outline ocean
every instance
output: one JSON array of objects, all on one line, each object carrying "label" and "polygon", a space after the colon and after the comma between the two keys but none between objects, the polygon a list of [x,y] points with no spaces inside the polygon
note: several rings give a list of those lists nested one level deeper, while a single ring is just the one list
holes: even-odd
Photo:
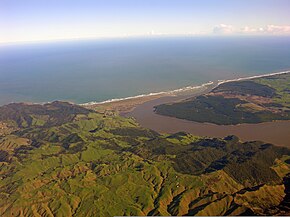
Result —
[{"label": "ocean", "polygon": [[286,70],[290,70],[290,37],[244,37],[191,37],[163,37],[141,38],[85,40],[16,44],[0,45],[0,105],[12,102],[35,102],[40,103],[58,100],[70,101],[75,103],[100,102],[108,100],[177,89],[188,86],[194,86],[216,80],[221,80],[258,75]]}]

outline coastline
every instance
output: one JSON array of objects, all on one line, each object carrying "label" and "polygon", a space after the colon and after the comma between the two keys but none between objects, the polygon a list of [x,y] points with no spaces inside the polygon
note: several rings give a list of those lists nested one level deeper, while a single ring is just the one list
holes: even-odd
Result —
[{"label": "coastline", "polygon": [[[239,78],[226,80],[220,80],[213,82],[212,81],[198,86],[190,86],[174,90],[140,95],[126,98],[109,100],[102,102],[91,102],[78,105],[106,114],[106,112],[113,114],[118,114],[125,117],[133,117],[140,125],[140,126],[154,130],[160,133],[174,133],[182,131],[190,133],[197,136],[216,137],[224,137],[228,135],[236,135],[244,141],[259,140],[271,143],[278,145],[290,147],[290,121],[279,121],[267,122],[256,124],[221,125],[217,125],[210,123],[199,123],[171,117],[159,115],[154,112],[154,107],[161,104],[177,102],[183,100],[205,94],[209,92],[221,84],[229,82],[259,78],[290,73],[290,69],[286,71],[283,71],[253,76]],[[31,103],[34,104],[42,104],[40,103]],[[71,102],[69,103],[76,104]]]},{"label": "coastline", "polygon": [[[119,99],[108,100],[103,102],[91,102],[77,105],[106,114],[118,114],[125,117],[132,117],[138,122],[140,126],[154,130],[160,133],[174,133],[182,131],[190,133],[197,136],[216,137],[224,137],[230,135],[236,135],[244,141],[259,140],[271,143],[278,145],[290,147],[290,121],[277,121],[254,124],[222,125],[217,125],[210,123],[199,123],[171,117],[159,115],[154,112],[154,107],[161,104],[176,102],[208,93],[219,85],[224,83],[272,76],[290,73],[290,70],[253,76],[212,82],[213,81],[197,86],[190,86],[174,90],[141,95]],[[42,103],[29,103],[32,104],[44,104]]]},{"label": "coastline", "polygon": [[265,74],[245,77],[241,77],[233,79],[210,81],[206,83],[200,85],[192,86],[188,86],[180,88],[173,90],[164,91],[138,95],[121,98],[116,98],[103,101],[99,102],[93,101],[85,103],[79,104],[80,105],[90,109],[93,109],[101,111],[113,111],[118,112],[121,116],[126,116],[132,112],[136,107],[141,105],[146,102],[158,99],[161,99],[165,97],[166,100],[161,100],[159,104],[175,102],[181,100],[199,95],[201,95],[211,91],[213,89],[224,83],[244,80],[248,80],[265,77],[290,73],[290,70],[284,70],[286,71],[273,72]]},{"label": "coastline", "polygon": [[185,92],[194,90],[208,86],[214,84],[213,80],[208,82],[200,85],[194,86],[188,86],[181,88],[173,90],[157,92],[147,93],[149,94],[144,94],[133,96],[126,97],[122,98],[115,98],[99,102],[94,101],[81,104],[78,105],[85,106],[96,105],[100,105],[108,103],[112,103],[122,101],[128,100],[132,100],[137,98],[150,97],[158,96],[171,95]]},{"label": "coastline", "polygon": [[285,74],[290,73],[290,70],[285,70],[287,71],[282,71],[269,73],[260,75],[256,75],[247,77],[241,77],[233,79],[222,80],[212,81],[207,82],[200,85],[190,86],[188,86],[172,90],[156,92],[142,94],[134,96],[132,96],[121,98],[116,98],[110,99],[103,101],[97,102],[99,101],[93,101],[79,104],[79,105],[84,106],[100,105],[110,103],[118,102],[122,101],[131,100],[138,98],[149,97],[159,96],[162,97],[162,96],[186,93],[186,92],[194,90],[208,86],[210,86],[216,83],[216,84],[212,89],[224,83],[238,81],[245,80],[249,80],[257,78],[267,77],[277,75]]},{"label": "coastline", "polygon": [[192,95],[197,93],[201,94],[205,91],[210,91],[216,86],[218,82],[214,82],[210,81],[201,85],[195,86],[189,86],[173,90],[167,91],[144,94],[135,96],[116,99],[107,100],[102,102],[91,102],[82,104],[78,104],[86,108],[101,111],[101,112],[112,111],[119,113],[122,117],[129,113],[133,111],[137,106],[141,105],[146,102],[166,97],[171,97],[175,99],[175,100],[179,99],[183,99],[185,96],[188,97]]}]

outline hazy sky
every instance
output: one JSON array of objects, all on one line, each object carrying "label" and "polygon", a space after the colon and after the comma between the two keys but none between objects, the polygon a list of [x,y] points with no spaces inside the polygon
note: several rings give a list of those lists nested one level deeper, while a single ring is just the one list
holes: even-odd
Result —
[{"label": "hazy sky", "polygon": [[172,35],[181,34],[201,34],[205,35],[220,34],[232,34],[236,35],[243,34],[259,34],[263,35],[276,34],[290,35],[290,0],[0,0],[0,42],[5,42],[26,41],[94,37],[112,37],[160,34]]}]

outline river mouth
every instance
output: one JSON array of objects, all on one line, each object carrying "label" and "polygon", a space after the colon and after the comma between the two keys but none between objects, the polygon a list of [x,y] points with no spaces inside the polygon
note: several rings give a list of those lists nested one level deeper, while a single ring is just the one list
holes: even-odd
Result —
[{"label": "river mouth", "polygon": [[208,123],[200,123],[157,114],[153,111],[155,106],[166,103],[171,103],[191,97],[203,94],[209,90],[201,92],[197,91],[191,95],[179,96],[170,96],[162,97],[149,101],[137,106],[130,112],[126,114],[126,117],[134,117],[139,124],[143,127],[152,129],[160,133],[174,133],[182,131],[190,133],[197,136],[218,137],[224,137],[228,135],[235,135],[244,141],[254,141],[258,140],[276,145],[290,147],[290,121],[277,121],[254,124],[225,125],[219,125]]}]

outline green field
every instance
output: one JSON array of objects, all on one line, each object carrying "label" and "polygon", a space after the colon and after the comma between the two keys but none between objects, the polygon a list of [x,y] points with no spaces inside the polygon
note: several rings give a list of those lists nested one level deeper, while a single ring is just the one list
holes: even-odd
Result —
[{"label": "green field", "polygon": [[114,114],[106,115],[66,103],[55,102],[51,104],[39,105],[11,104],[0,108],[0,121],[10,127],[14,131],[3,131],[0,138],[0,216],[103,216],[126,215],[226,215],[281,214],[280,206],[285,200],[283,177],[290,172],[290,153],[289,149],[258,142],[241,142],[235,135],[220,139],[198,137],[182,132],[170,135],[157,133],[140,127],[133,119],[120,117]]}]

